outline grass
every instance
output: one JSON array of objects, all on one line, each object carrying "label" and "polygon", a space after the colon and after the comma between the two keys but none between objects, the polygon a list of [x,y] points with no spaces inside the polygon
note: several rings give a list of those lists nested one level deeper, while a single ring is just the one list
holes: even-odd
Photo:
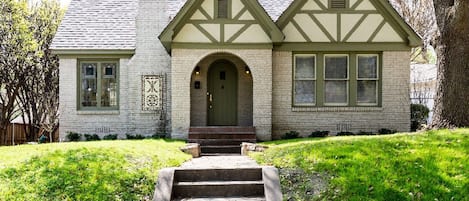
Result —
[{"label": "grass", "polygon": [[[469,129],[459,129],[455,130],[444,130],[382,136],[334,137],[319,139],[300,139],[277,141],[264,143],[271,147],[263,153],[256,153],[252,155],[259,163],[266,165],[273,165],[281,169],[298,169],[304,172],[305,178],[314,175],[318,175],[325,180],[327,185],[318,196],[313,197],[317,200],[469,200]],[[288,176],[281,176],[282,190],[289,189],[292,185],[296,187],[283,198],[295,200],[311,200],[307,192],[310,185],[311,179],[302,179],[296,184],[292,184]]]},{"label": "grass", "polygon": [[109,141],[62,143],[35,145],[25,145],[13,147],[0,147],[0,200],[152,200],[158,170],[165,167],[178,166],[183,162],[190,159],[189,155],[180,152],[178,148],[184,145],[184,142],[159,140],[142,140],[134,141],[129,140],[125,141]]}]

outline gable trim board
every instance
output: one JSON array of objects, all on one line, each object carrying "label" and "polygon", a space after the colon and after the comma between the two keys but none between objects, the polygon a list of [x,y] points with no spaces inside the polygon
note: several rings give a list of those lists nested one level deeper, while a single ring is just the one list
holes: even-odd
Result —
[{"label": "gable trim board", "polygon": [[117,56],[115,55],[126,56],[131,56],[135,54],[135,49],[126,50],[122,50],[110,49],[109,50],[105,49],[52,49],[52,54],[61,55],[108,55],[112,55]]},{"label": "gable trim board", "polygon": [[[360,43],[368,45],[374,43],[392,44],[397,43],[405,44],[409,50],[409,48],[418,46],[422,43],[420,38],[415,32],[397,13],[387,1],[383,0],[357,0],[350,8],[342,9],[330,9],[318,0],[297,0],[292,3],[276,22],[280,29],[285,33],[290,33],[297,36],[287,35],[284,43],[310,43],[321,42],[344,43]],[[326,22],[330,23],[331,21],[335,22],[336,26],[324,24]],[[315,26],[300,26],[307,22]],[[368,28],[372,25],[371,32]],[[316,42],[311,39],[316,37]],[[364,4],[365,6],[359,7]]]},{"label": "gable trim board", "polygon": [[[207,44],[231,45],[231,44],[251,46],[253,44],[274,44],[282,42],[284,38],[283,33],[271,19],[264,9],[257,1],[245,0],[239,0],[241,5],[233,6],[232,1],[229,1],[229,9],[228,18],[216,18],[211,15],[216,16],[216,9],[210,13],[203,8],[206,2],[211,2],[216,6],[216,1],[212,2],[212,0],[200,1],[191,0],[193,1],[187,1],[183,7],[161,33],[158,37],[168,53],[171,52],[172,45],[180,43]],[[207,30],[206,26],[218,26],[220,30],[214,33]],[[253,38],[251,33],[257,33],[258,37]],[[200,13],[208,19],[198,19],[202,17]],[[236,26],[239,29],[233,30]],[[194,34],[198,31],[198,36]],[[233,11],[232,9],[238,9]]]}]

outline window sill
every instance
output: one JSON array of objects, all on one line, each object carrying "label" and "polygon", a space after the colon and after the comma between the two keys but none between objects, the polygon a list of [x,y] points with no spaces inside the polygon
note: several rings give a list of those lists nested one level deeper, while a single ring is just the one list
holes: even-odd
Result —
[{"label": "window sill", "polygon": [[80,110],[82,111],[77,111],[77,114],[80,115],[117,115],[119,114],[119,110]]},{"label": "window sill", "polygon": [[379,112],[383,111],[383,107],[361,107],[357,106],[351,107],[342,106],[336,107],[331,106],[327,107],[305,107],[293,106],[292,109],[293,112]]}]

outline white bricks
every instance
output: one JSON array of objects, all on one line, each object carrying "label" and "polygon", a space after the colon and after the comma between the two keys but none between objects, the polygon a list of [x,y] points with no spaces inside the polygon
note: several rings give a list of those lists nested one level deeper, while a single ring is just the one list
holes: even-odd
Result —
[{"label": "white bricks", "polygon": [[278,138],[285,133],[291,130],[298,131],[304,136],[309,135],[312,131],[319,130],[325,130],[334,133],[347,130],[352,132],[365,131],[377,132],[381,128],[395,129],[399,131],[409,131],[410,127],[410,103],[408,90],[409,74],[409,52],[383,52],[382,103],[382,107],[372,108],[363,108],[359,107],[353,108],[328,107],[306,108],[292,108],[292,53],[284,51],[274,51],[273,99],[273,114],[272,118],[273,130],[273,138]]}]

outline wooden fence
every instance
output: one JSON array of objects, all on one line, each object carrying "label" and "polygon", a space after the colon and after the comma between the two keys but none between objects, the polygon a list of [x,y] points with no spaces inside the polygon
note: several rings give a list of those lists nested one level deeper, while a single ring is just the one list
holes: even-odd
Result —
[{"label": "wooden fence", "polygon": [[[26,131],[30,130],[27,124],[11,124],[7,126],[6,143],[4,142],[5,136],[0,137],[0,146],[7,146],[23,144],[27,143],[26,135]],[[53,134],[53,142],[57,142],[59,137],[59,133],[58,128]],[[35,140],[37,143],[37,139],[41,136],[35,136]],[[45,133],[47,137],[49,137],[48,133]],[[46,142],[50,142],[49,138]]]}]

